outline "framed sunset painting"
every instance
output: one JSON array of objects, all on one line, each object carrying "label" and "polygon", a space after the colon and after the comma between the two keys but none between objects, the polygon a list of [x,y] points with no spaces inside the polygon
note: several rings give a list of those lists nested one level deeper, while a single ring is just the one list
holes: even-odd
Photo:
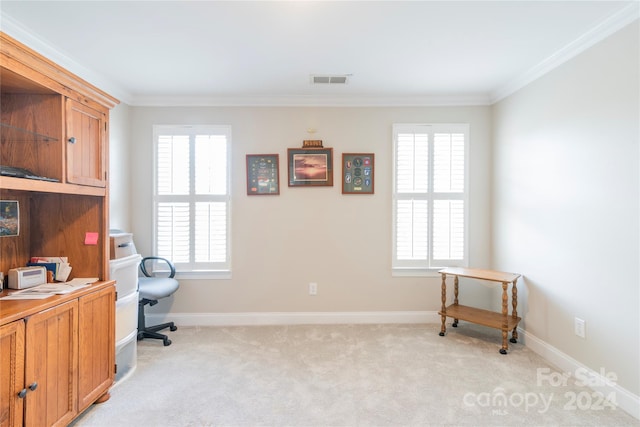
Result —
[{"label": "framed sunset painting", "polygon": [[301,186],[333,186],[333,152],[332,148],[326,148],[298,149],[292,148],[288,150],[288,178],[290,187]]}]

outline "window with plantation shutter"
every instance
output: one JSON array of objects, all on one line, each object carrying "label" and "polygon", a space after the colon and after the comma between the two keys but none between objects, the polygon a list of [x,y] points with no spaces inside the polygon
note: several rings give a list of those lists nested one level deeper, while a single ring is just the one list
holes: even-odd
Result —
[{"label": "window with plantation shutter", "polygon": [[418,274],[448,266],[467,266],[467,226],[468,204],[467,174],[468,124],[438,124],[430,125],[408,124],[393,125],[394,165],[393,204],[393,257],[392,264],[395,274]]},{"label": "window with plantation shutter", "polygon": [[230,190],[229,167],[231,130],[229,126],[176,126],[156,125],[154,129],[155,152],[154,233],[154,246],[156,255],[172,260],[179,274],[184,276],[230,272]]}]

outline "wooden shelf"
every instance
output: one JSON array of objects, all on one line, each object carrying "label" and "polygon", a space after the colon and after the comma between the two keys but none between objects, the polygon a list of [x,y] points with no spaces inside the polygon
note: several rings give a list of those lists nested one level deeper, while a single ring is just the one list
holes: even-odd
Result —
[{"label": "wooden shelf", "polygon": [[508,331],[512,330],[517,326],[521,319],[520,317],[515,317],[511,315],[503,315],[499,313],[491,311],[462,305],[456,304],[451,304],[446,309],[446,313],[439,312],[440,315],[445,315],[452,318],[467,321],[489,327]]},{"label": "wooden shelf", "polygon": [[0,176],[0,189],[5,190],[25,191],[47,193],[71,194],[104,197],[106,194],[106,189],[101,187],[95,187],[78,185],[66,183],[52,182],[38,180]]},{"label": "wooden shelf", "polygon": [[1,137],[3,141],[10,140],[19,142],[24,141],[47,142],[56,142],[59,140],[57,138],[47,135],[42,134],[17,127],[10,125],[11,124],[0,123]]}]

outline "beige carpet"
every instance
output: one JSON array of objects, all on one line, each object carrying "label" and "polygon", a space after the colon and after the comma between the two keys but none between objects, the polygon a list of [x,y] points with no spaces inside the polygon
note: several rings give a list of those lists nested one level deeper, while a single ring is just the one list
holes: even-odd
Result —
[{"label": "beige carpet", "polygon": [[433,426],[445,425],[488,426],[552,425],[571,426],[639,426],[640,422],[621,410],[595,404],[595,398],[590,406],[579,408],[572,397],[593,395],[591,390],[570,383],[566,386],[551,386],[544,375],[557,371],[537,355],[519,343],[510,345],[509,355],[499,355],[500,331],[462,322],[457,330],[449,327],[447,337],[438,337],[439,325],[329,325],[229,327],[183,327],[169,334],[174,344],[166,348],[155,339],[138,342],[138,365],[134,374],[114,387],[111,399],[102,405],[94,405],[73,424],[78,427],[109,426]]}]

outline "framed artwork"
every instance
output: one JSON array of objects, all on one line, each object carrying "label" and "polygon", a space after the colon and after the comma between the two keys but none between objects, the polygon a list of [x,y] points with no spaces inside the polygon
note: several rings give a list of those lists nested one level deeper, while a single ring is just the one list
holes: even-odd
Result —
[{"label": "framed artwork", "polygon": [[19,212],[19,205],[18,201],[12,201],[0,200],[0,237],[5,237],[18,236],[19,234],[20,223]]},{"label": "framed artwork", "polygon": [[246,159],[247,187],[247,195],[276,195],[280,194],[279,189],[279,154],[247,154]]},{"label": "framed artwork", "polygon": [[342,153],[342,194],[374,194],[374,153]]},{"label": "framed artwork", "polygon": [[333,186],[333,152],[332,148],[305,148],[299,149],[291,147],[288,151],[288,172],[289,186]]}]

